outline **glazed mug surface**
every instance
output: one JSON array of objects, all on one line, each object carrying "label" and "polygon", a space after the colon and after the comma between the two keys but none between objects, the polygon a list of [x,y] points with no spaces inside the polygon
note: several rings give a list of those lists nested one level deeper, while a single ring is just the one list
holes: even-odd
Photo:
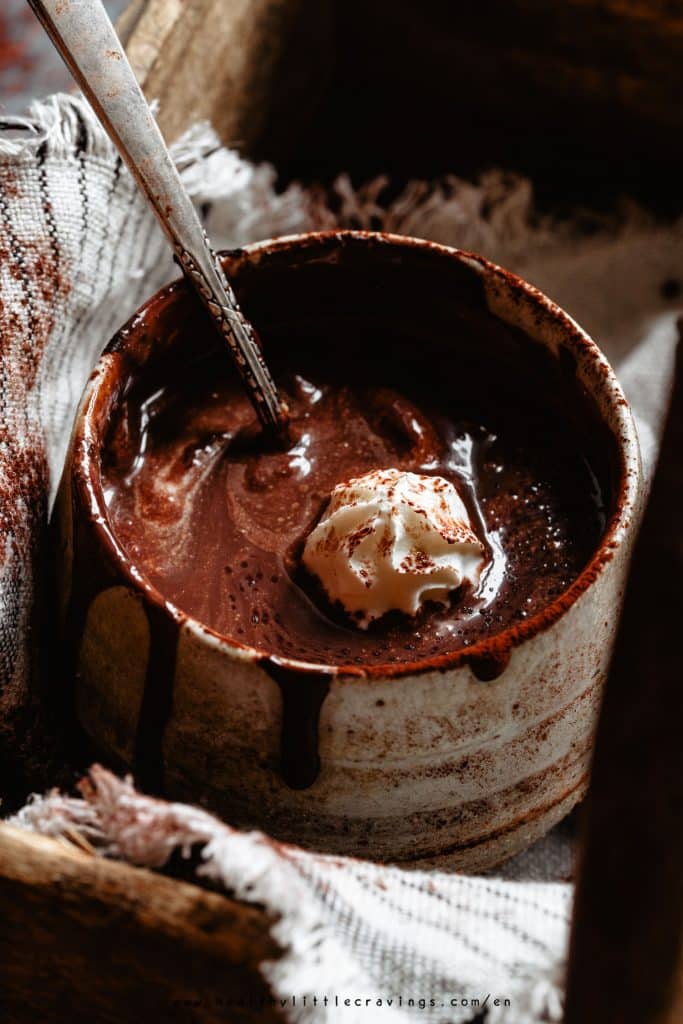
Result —
[{"label": "glazed mug surface", "polygon": [[617,453],[613,507],[599,547],[574,583],[542,612],[488,640],[416,663],[343,669],[292,663],[214,632],[168,602],[132,563],[111,529],[102,489],[101,461],[111,417],[130,383],[151,360],[214,344],[209,330],[196,330],[193,301],[182,281],[170,285],[151,298],[109,345],[88,383],[77,417],[57,508],[60,542],[60,577],[69,691],[80,724],[102,757],[133,771],[142,784],[176,798],[202,802],[232,823],[263,828],[276,838],[316,849],[395,862],[482,870],[523,849],[568,813],[586,791],[594,731],[640,510],[641,476],[637,438],[631,415],[613,372],[595,344],[562,310],[525,282],[477,256],[418,240],[357,232],[305,235],[265,242],[223,256],[241,301],[267,340],[269,323],[289,300],[291,316],[346,316],[351,330],[355,318],[400,316],[403,324],[440,337],[464,317],[514,330],[572,364],[577,384],[590,397]]}]

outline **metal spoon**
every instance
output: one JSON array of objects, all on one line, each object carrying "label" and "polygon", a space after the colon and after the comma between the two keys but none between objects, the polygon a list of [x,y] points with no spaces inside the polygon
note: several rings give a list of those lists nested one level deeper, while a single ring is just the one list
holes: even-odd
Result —
[{"label": "metal spoon", "polygon": [[240,310],[236,297],[212,249],[190,199],[181,182],[163,139],[101,0],[27,0],[70,70],[154,211],[173,248],[184,273],[196,291],[228,346],[249,396],[265,430],[282,440],[287,438],[288,409],[279,397],[272,377],[263,359],[255,329]]}]

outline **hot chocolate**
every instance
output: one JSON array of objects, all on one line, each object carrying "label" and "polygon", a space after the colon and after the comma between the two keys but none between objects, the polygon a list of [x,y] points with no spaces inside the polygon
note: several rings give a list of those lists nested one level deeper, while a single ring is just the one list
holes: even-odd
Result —
[{"label": "hot chocolate", "polygon": [[[370,353],[364,361],[338,358],[347,343],[343,327],[330,323],[323,332],[269,332],[280,386],[291,408],[292,438],[287,452],[266,448],[255,426],[253,412],[222,352],[208,353],[142,377],[124,398],[114,419],[103,466],[105,495],[113,528],[131,560],[169,601],[218,632],[272,655],[320,665],[349,666],[410,663],[469,646],[531,618],[562,593],[579,573],[597,547],[610,508],[609,477],[597,452],[606,448],[596,420],[568,368],[527,339],[512,380],[505,358],[497,365],[488,352],[464,358],[462,374],[444,373],[426,356],[419,367],[420,339],[376,328],[352,344]],[[301,560],[304,543],[327,506],[331,490],[342,481],[388,467],[445,480],[454,485],[485,555],[478,581],[465,580],[446,602],[425,604],[416,616],[390,612],[363,629],[329,597]],[[411,359],[396,358],[398,348],[412,351]]]},{"label": "hot chocolate", "polygon": [[203,801],[233,823],[259,827],[278,838],[334,852],[410,861],[446,856],[452,867],[483,868],[524,846],[567,812],[585,791],[591,739],[638,511],[639,465],[634,430],[623,396],[597,347],[565,314],[527,284],[475,257],[422,242],[373,235],[334,233],[275,241],[225,258],[243,309],[264,340],[266,358],[293,409],[292,438],[287,451],[266,447],[216,334],[182,282],[154,296],[111,342],[86,389],[57,508],[68,692],[82,727],[102,756],[131,771],[142,786],[180,798]]}]

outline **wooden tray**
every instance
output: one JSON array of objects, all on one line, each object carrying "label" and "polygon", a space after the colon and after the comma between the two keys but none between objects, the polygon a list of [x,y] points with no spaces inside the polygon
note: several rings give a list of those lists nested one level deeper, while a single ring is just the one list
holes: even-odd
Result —
[{"label": "wooden tray", "polygon": [[168,138],[174,138],[197,118],[210,119],[225,141],[253,157],[272,159],[283,175],[328,178],[346,169],[359,178],[391,170],[396,179],[446,172],[470,175],[492,165],[531,174],[543,199],[608,204],[623,192],[651,201],[666,197],[680,210],[680,169],[683,151],[683,4],[664,0],[491,0],[483,4],[456,4],[451,0],[173,0],[135,0],[121,26],[130,56],[148,95],[161,100],[160,122]]},{"label": "wooden tray", "polygon": [[[44,1021],[48,1024],[117,1024],[145,1020],[196,1022],[275,1022],[283,1018],[268,1006],[269,993],[257,969],[260,962],[277,958],[279,950],[269,935],[270,919],[262,912],[191,884],[87,854],[76,846],[0,825],[0,1019],[6,1024]],[[238,1002],[263,1009],[240,1009]]]}]

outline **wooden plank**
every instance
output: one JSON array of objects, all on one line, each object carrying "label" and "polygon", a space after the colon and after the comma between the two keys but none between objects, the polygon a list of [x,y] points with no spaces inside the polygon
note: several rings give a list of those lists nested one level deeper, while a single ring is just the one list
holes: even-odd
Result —
[{"label": "wooden plank", "polygon": [[609,205],[623,191],[646,199],[681,196],[677,170],[683,155],[683,5],[648,2],[629,4],[572,1],[549,5],[546,0],[494,0],[487,4],[454,5],[446,0],[412,0],[398,5],[391,0],[346,0],[338,5],[337,62],[324,122],[317,123],[304,140],[305,152],[296,154],[295,173],[308,174],[312,154],[330,169],[344,167],[359,177],[392,169],[392,175],[429,177],[448,170],[470,177],[493,165],[530,175],[548,200]]},{"label": "wooden plank", "polygon": [[0,824],[0,1017],[4,1024],[30,1024],[40,1019],[56,1024],[118,1024],[122,1021],[148,1019],[200,1022],[273,1022],[281,1020],[257,968],[263,960],[277,959],[279,951],[268,931],[271,923],[265,913],[191,884],[88,854],[71,845]]},{"label": "wooden plank", "polygon": [[196,121],[209,120],[225,142],[249,151],[265,133],[274,138],[293,132],[315,107],[328,72],[331,35],[331,8],[328,0],[136,0],[119,24],[129,58],[149,100],[160,101],[158,120],[167,140],[172,141]]},{"label": "wooden plank", "polygon": [[609,204],[619,193],[679,198],[677,166],[683,156],[683,4],[655,0],[573,0],[553,5],[543,0],[495,0],[485,5],[454,5],[450,0],[245,0],[136,0],[129,20],[127,49],[149,98],[161,99],[160,121],[167,137],[174,138],[197,117],[211,120],[224,141],[255,157],[272,159],[285,176],[329,178],[344,168],[360,179],[390,169],[397,180],[449,171],[472,176],[491,164],[531,174],[552,199]]},{"label": "wooden plank", "polygon": [[577,891],[570,963],[566,1024],[679,1024],[683,1019],[683,749],[680,732],[683,718],[683,645],[681,641],[681,583],[683,579],[683,523],[679,508],[683,487],[683,348],[679,347],[676,386],[650,502],[634,557],[623,615],[598,730],[591,788],[585,812],[586,837]]}]

